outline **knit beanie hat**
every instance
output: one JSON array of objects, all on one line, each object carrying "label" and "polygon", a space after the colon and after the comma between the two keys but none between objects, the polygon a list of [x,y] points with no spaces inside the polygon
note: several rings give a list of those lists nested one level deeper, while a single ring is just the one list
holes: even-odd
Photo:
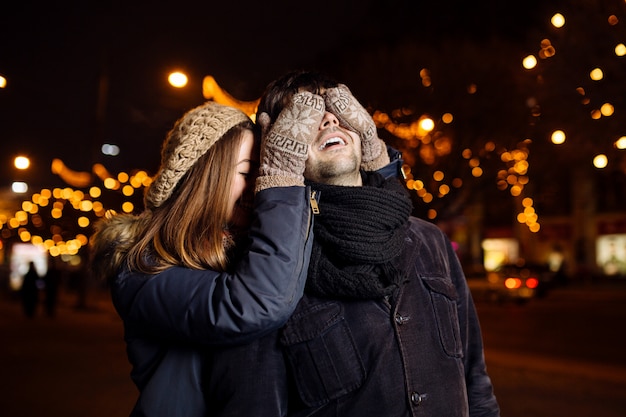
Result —
[{"label": "knit beanie hat", "polygon": [[145,195],[145,203],[147,208],[152,209],[161,206],[172,194],[179,181],[201,156],[205,154],[226,132],[236,125],[250,120],[246,114],[237,109],[212,102],[208,102],[185,113],[175,124],[173,128],[168,134],[163,144],[161,155],[161,165]]}]

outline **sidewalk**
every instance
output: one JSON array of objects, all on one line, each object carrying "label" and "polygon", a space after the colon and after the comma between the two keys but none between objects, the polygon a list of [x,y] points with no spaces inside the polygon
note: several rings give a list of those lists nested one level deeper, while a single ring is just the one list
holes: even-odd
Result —
[{"label": "sidewalk", "polygon": [[[44,315],[41,306],[33,319],[25,319],[18,299],[0,292],[0,376],[2,383],[0,390],[0,415],[10,417],[127,417],[138,394],[130,379],[130,366],[127,361],[121,321],[115,312],[106,291],[91,291],[87,298],[87,309],[76,309],[77,299],[76,294],[61,292],[56,317],[50,319]],[[626,301],[626,281],[588,284],[573,283],[567,286],[554,289],[548,297],[558,297],[559,293],[566,292],[577,297],[593,297],[603,293]],[[492,360],[510,364],[510,359],[501,352],[487,352]],[[615,370],[608,369],[602,375],[623,381],[623,377],[615,375]],[[579,364],[576,370],[585,375],[588,370]]]},{"label": "sidewalk", "polygon": [[121,321],[115,313],[106,292],[89,292],[86,307],[77,310],[75,294],[61,292],[55,318],[46,317],[41,304],[34,318],[28,319],[24,316],[18,299],[3,293],[0,297],[0,377],[2,381],[0,392],[0,414],[9,417],[31,417],[35,416],[60,417],[124,417],[129,415],[136,397],[136,390],[130,379],[130,367],[127,361]]}]

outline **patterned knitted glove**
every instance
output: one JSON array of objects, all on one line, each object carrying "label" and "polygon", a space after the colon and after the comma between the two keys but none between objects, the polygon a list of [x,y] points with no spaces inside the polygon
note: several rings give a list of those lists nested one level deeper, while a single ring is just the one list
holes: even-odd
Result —
[{"label": "patterned knitted glove", "polygon": [[259,115],[258,122],[262,129],[261,152],[259,176],[256,183],[256,191],[272,187],[304,185],[304,173],[309,144],[315,139],[325,111],[323,97],[308,92],[295,93],[290,103],[281,112],[273,125],[269,127],[269,117],[265,112]]},{"label": "patterned knitted glove", "polygon": [[375,171],[389,164],[390,162],[385,143],[378,138],[375,123],[370,115],[355,98],[350,91],[347,86],[339,83],[338,87],[327,89],[325,93],[325,100],[327,111],[331,112],[338,118],[340,125],[360,135],[361,141],[362,156],[361,169],[367,171]]}]

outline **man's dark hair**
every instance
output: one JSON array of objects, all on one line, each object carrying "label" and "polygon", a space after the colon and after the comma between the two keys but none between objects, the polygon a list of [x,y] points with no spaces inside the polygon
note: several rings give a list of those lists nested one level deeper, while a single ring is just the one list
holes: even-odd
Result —
[{"label": "man's dark hair", "polygon": [[321,94],[325,89],[337,87],[339,83],[335,80],[321,73],[315,71],[297,70],[288,73],[270,83],[267,87],[261,98],[257,111],[257,116],[263,112],[268,114],[272,122],[276,120],[282,109],[286,106],[293,95],[300,91],[307,91],[316,94]]}]

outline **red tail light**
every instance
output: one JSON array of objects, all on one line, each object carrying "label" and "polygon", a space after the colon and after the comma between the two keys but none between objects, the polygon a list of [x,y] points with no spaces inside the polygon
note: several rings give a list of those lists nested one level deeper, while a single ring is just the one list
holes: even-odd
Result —
[{"label": "red tail light", "polygon": [[526,286],[529,288],[534,289],[538,287],[539,282],[537,278],[531,277],[526,280]]}]

